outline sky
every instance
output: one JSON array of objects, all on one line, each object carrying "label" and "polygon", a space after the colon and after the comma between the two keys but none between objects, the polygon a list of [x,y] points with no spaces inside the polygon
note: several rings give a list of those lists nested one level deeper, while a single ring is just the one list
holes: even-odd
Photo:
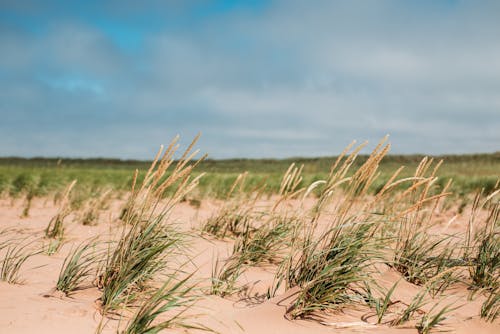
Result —
[{"label": "sky", "polygon": [[198,133],[202,134],[198,147],[212,158],[312,157],[337,155],[351,140],[368,141],[374,146],[380,138],[389,133],[393,153],[453,154],[500,151],[500,1],[406,0],[313,0],[240,1],[234,0],[108,1],[0,0],[0,156],[152,158],[160,144],[167,144],[178,133],[184,146]]}]

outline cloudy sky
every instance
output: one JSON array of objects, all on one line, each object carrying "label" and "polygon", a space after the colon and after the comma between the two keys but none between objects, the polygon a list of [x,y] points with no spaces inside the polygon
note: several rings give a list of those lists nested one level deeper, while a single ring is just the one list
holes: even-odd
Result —
[{"label": "cloudy sky", "polygon": [[198,132],[203,133],[199,147],[213,158],[315,156],[336,154],[353,139],[375,141],[390,133],[394,153],[450,153],[491,152],[500,150],[500,1],[405,0],[313,1],[304,0],[250,1],[220,0],[176,1],[38,1],[0,0],[0,156],[40,156],[150,158],[158,146],[179,133],[186,143]]}]

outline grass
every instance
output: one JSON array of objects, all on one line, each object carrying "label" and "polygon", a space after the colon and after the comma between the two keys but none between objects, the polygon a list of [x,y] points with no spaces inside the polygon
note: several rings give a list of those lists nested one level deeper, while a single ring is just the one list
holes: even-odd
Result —
[{"label": "grass", "polygon": [[[381,142],[375,149],[369,159],[350,178],[346,175],[364,144],[356,147],[344,160],[344,156],[352,146],[347,147],[345,151],[333,165],[315,207],[312,220],[305,231],[303,239],[296,235],[293,240],[299,240],[297,245],[294,245],[295,251],[290,254],[283,276],[286,280],[288,288],[299,287],[300,289],[293,304],[286,313],[292,318],[307,317],[319,311],[329,310],[341,308],[359,298],[359,294],[355,291],[354,287],[370,280],[368,268],[377,257],[377,248],[376,241],[373,237],[378,227],[378,222],[359,205],[359,198],[364,196],[371,183],[375,177],[378,163],[387,152],[389,148]],[[323,213],[323,209],[332,201],[336,188],[345,183],[349,184],[347,194],[335,207],[328,228],[317,237],[317,228],[319,219]]]},{"label": "grass", "polygon": [[82,288],[85,280],[95,275],[96,266],[99,261],[99,257],[95,250],[96,244],[93,240],[92,242],[83,243],[72,251],[65,259],[62,266],[56,285],[56,290],[63,292],[67,296],[71,294],[77,290]]},{"label": "grass", "polygon": [[[475,197],[467,232],[465,258],[473,264],[469,267],[469,271],[473,286],[477,288],[491,288],[499,285],[500,269],[500,227],[499,222],[500,206],[500,202],[491,202],[500,192],[500,188],[487,197],[480,204],[481,194],[480,192]],[[477,213],[480,208],[484,208],[489,205],[488,213],[481,225],[477,221]],[[472,230],[479,225],[475,234]]]},{"label": "grass", "polygon": [[[190,276],[177,282],[172,279],[167,280],[165,284],[144,301],[129,321],[125,329],[119,333],[126,334],[154,334],[168,328],[178,327],[189,329],[202,329],[206,330],[206,328],[187,323],[182,314],[191,306],[195,299],[191,294],[193,287],[188,284]],[[158,317],[173,310],[178,310],[160,320],[156,321]]]},{"label": "grass", "polygon": [[425,284],[431,279],[435,277],[451,266],[456,265],[460,263],[454,255],[456,248],[451,244],[448,236],[437,238],[433,238],[428,234],[419,230],[403,243],[400,248],[396,250],[394,264],[394,268],[398,270],[408,282],[419,285]]},{"label": "grass", "polygon": [[[185,321],[185,312],[196,300],[190,276],[172,269],[179,256],[187,256],[183,247],[186,235],[172,224],[171,213],[178,203],[185,201],[198,208],[207,196],[221,200],[218,210],[204,224],[201,232],[234,243],[232,253],[225,261],[217,259],[213,265],[208,294],[226,297],[240,290],[239,279],[251,266],[263,266],[276,274],[267,292],[268,299],[283,291],[295,290],[285,316],[290,319],[320,317],[331,312],[353,306],[374,309],[377,324],[400,326],[412,321],[420,333],[427,333],[437,328],[455,308],[450,305],[425,311],[424,306],[439,297],[457,282],[463,281],[487,296],[478,314],[487,321],[495,321],[499,314],[500,245],[498,187],[499,155],[453,156],[443,166],[438,159],[417,156],[405,157],[388,156],[390,145],[383,139],[368,156],[359,154],[365,145],[350,144],[342,154],[334,158],[289,160],[253,160],[205,161],[193,150],[197,137],[179,158],[177,138],[151,162],[102,160],[71,160],[60,162],[49,160],[0,159],[0,193],[24,201],[22,216],[29,216],[32,201],[37,197],[51,196],[60,209],[44,231],[49,243],[46,253],[55,254],[65,239],[65,221],[71,213],[82,225],[95,225],[111,194],[127,199],[118,221],[112,224],[119,232],[103,254],[96,253],[94,242],[83,243],[72,250],[64,260],[56,285],[58,290],[69,295],[93,281],[101,291],[101,311],[106,317],[132,315],[121,333],[156,333],[166,328],[178,327],[205,329]],[[19,270],[33,253],[24,245],[1,239],[0,250],[5,256],[1,263],[1,279],[13,283],[20,282]],[[388,265],[401,277],[419,290],[408,305],[396,300],[399,281],[383,292],[376,283],[374,274]],[[460,234],[434,233],[436,214],[453,212],[461,215],[471,213],[464,243]],[[482,188],[474,199],[469,195],[478,188]],[[267,207],[260,204],[267,197]]]},{"label": "grass", "polygon": [[71,213],[71,209],[69,203],[69,198],[71,191],[76,184],[76,180],[73,180],[66,188],[62,196],[59,209],[57,213],[50,221],[48,225],[45,230],[45,235],[47,238],[60,240],[63,239],[65,230],[64,223],[65,218]]},{"label": "grass", "polygon": [[62,235],[56,238],[48,239],[45,247],[44,248],[44,253],[50,256],[56,254],[60,249],[65,242],[64,236]]},{"label": "grass", "polygon": [[102,273],[99,277],[99,287],[101,287],[103,292],[101,300],[104,313],[105,312],[118,310],[121,306],[134,302],[137,298],[137,292],[143,290],[145,285],[159,272],[165,269],[167,255],[171,255],[175,251],[180,240],[179,236],[170,229],[165,228],[162,224],[161,220],[157,219],[146,226],[134,225],[127,234],[126,232],[118,243],[115,249],[111,250],[106,259],[105,266]]},{"label": "grass", "polygon": [[[190,160],[196,155],[197,151],[191,152],[197,138],[190,145],[179,160],[174,164],[173,156],[178,147],[176,137],[165,151],[161,148],[143,180],[141,184],[135,184],[139,172],[135,173],[132,189],[128,203],[128,209],[122,217],[124,223],[121,236],[115,247],[108,252],[102,271],[98,278],[98,284],[102,291],[101,304],[104,313],[115,312],[121,307],[132,304],[138,300],[141,291],[147,290],[149,282],[159,273],[166,269],[168,257],[178,250],[182,237],[175,229],[165,224],[169,214],[176,204],[197,185],[199,177],[191,178],[191,172],[197,163],[189,164]],[[173,186],[175,189],[172,196],[166,196],[167,191]],[[167,174],[169,167],[173,169],[171,173]]]},{"label": "grass", "polygon": [[246,192],[246,181],[249,173],[241,173],[235,180],[225,196],[225,200],[223,204],[215,214],[207,220],[202,228],[203,232],[207,233],[219,238],[223,238],[230,235],[235,236],[248,232],[252,225],[252,221],[257,218],[255,210],[256,202],[262,197],[262,186],[249,192]]},{"label": "grass", "polygon": [[83,225],[97,225],[102,211],[107,207],[107,204],[110,199],[112,189],[107,189],[102,191],[97,192],[95,196],[87,200],[81,213],[79,218],[79,222]]},{"label": "grass", "polygon": [[[32,159],[14,158],[0,158],[0,192],[20,196],[30,188],[34,188],[36,196],[60,191],[74,179],[78,179],[77,193],[84,188],[110,188],[117,191],[127,191],[132,181],[131,175],[135,169],[146,170],[152,161],[127,161],[107,159],[52,159],[36,158]],[[325,157],[323,158],[298,158],[278,160],[272,159],[252,159],[206,160],[198,167],[199,173],[207,173],[206,177],[202,179],[198,190],[202,196],[206,196],[222,198],[238,174],[245,170],[249,172],[248,181],[249,188],[256,186],[264,180],[268,183],[265,193],[278,193],[282,172],[293,162],[305,165],[302,172],[305,183],[309,184],[317,180],[326,178],[328,170],[338,157]],[[440,171],[440,176],[444,179],[452,178],[454,182],[452,190],[456,195],[471,193],[482,188],[493,189],[498,179],[498,171],[500,167],[500,153],[486,154],[437,156],[436,160],[444,159],[446,163]],[[424,156],[418,155],[408,155],[404,156],[388,155],[381,163],[382,172],[373,189],[386,182],[401,165],[405,165],[408,171],[414,170]],[[360,155],[353,167],[361,165],[368,157]],[[409,172],[403,172],[402,177],[412,176]]]},{"label": "grass", "polygon": [[424,314],[419,322],[416,327],[419,334],[427,334],[436,327],[440,325],[446,319],[446,315],[458,308],[450,304],[445,306],[438,311],[433,314],[434,309],[439,305],[437,303],[428,313]]},{"label": "grass", "polygon": [[426,304],[425,297],[427,290],[423,289],[417,293],[409,304],[404,309],[391,323],[392,326],[399,326],[407,322],[412,318],[414,314],[418,312],[423,314],[422,307]]},{"label": "grass", "polygon": [[212,269],[211,280],[211,284],[209,294],[221,296],[222,297],[233,294],[239,290],[236,285],[238,279],[244,271],[244,266],[239,257],[231,257],[225,261],[222,261],[218,259],[215,262]]},{"label": "grass", "polygon": [[371,289],[370,284],[366,284],[366,295],[367,301],[370,307],[374,308],[377,318],[377,324],[381,324],[383,319],[387,312],[390,306],[394,303],[391,299],[397,286],[400,282],[398,280],[387,292],[383,293],[383,297],[374,297]]},{"label": "grass", "polygon": [[488,293],[487,298],[483,303],[481,307],[480,314],[481,318],[485,319],[490,322],[494,322],[500,315],[500,286],[497,285]]},{"label": "grass", "polygon": [[282,258],[291,239],[292,234],[297,222],[292,219],[286,219],[282,217],[278,217],[270,222],[265,224],[253,231],[248,228],[240,236],[236,241],[233,250],[233,257],[239,257],[241,262],[247,265],[256,265],[264,263],[278,263]]},{"label": "grass", "polygon": [[305,317],[318,311],[341,308],[355,300],[357,295],[350,287],[371,280],[366,270],[373,256],[370,238],[371,223],[355,225],[347,231],[346,229],[329,242],[327,247],[321,247],[324,239],[313,242],[303,249],[301,256],[297,263],[293,263],[287,268],[286,279],[289,287],[300,286],[300,291],[288,313],[292,318]]},{"label": "grass", "polygon": [[41,252],[30,250],[31,243],[25,244],[18,244],[10,245],[6,246],[6,252],[1,262],[0,273],[0,280],[4,281],[11,284],[19,284],[24,283],[20,276],[20,271],[22,267],[29,258],[40,253]]}]

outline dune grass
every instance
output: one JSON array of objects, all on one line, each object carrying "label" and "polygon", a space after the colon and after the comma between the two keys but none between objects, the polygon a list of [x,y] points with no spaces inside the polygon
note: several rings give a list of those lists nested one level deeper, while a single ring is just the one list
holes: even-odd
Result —
[{"label": "dune grass", "polygon": [[62,196],[59,209],[57,213],[50,221],[48,225],[45,230],[45,237],[52,239],[63,239],[65,230],[64,221],[67,216],[71,213],[70,201],[70,194],[77,181],[73,180],[66,188]]},{"label": "dune grass", "polygon": [[[182,280],[176,281],[171,278],[166,281],[162,287],[158,289],[142,303],[128,322],[125,329],[118,333],[125,334],[153,334],[158,333],[164,329],[176,327],[180,328],[208,330],[207,328],[202,326],[191,323],[183,316],[184,312],[192,305],[196,298],[191,294],[193,286],[189,284],[190,275]],[[158,317],[172,311],[176,311],[172,313],[158,321]]]},{"label": "dune grass", "polygon": [[[91,241],[89,242],[83,243],[74,249],[64,260],[56,285],[56,290],[60,291],[69,296],[74,292],[84,287],[85,280],[95,276],[95,272],[101,259],[98,252],[96,250],[96,241]],[[88,285],[91,286],[90,282]]]},{"label": "dune grass", "polygon": [[[360,153],[366,144],[350,144],[336,159],[320,160],[298,159],[301,164],[268,161],[266,166],[257,166],[251,161],[215,162],[195,159],[197,136],[179,158],[176,137],[166,149],[162,147],[146,171],[131,173],[131,167],[148,167],[142,162],[131,163],[112,170],[103,165],[91,168],[88,175],[71,182],[62,190],[69,176],[84,174],[83,166],[52,167],[59,175],[54,177],[46,170],[41,175],[18,166],[23,173],[0,178],[0,191],[14,199],[24,200],[22,216],[29,216],[33,198],[49,193],[60,208],[45,230],[45,237],[50,241],[46,253],[54,254],[65,240],[65,219],[72,214],[82,225],[95,225],[111,194],[124,197],[124,189],[130,188],[118,221],[111,223],[117,239],[107,243],[104,253],[97,252],[95,241],[81,244],[72,250],[64,260],[55,288],[68,296],[93,282],[101,291],[100,304],[104,317],[130,317],[122,333],[156,333],[167,328],[177,327],[206,329],[189,323],[184,315],[196,298],[190,274],[174,270],[179,257],[189,257],[184,247],[187,235],[174,225],[170,217],[173,209],[183,200],[199,207],[205,196],[215,196],[220,204],[198,233],[233,243],[232,253],[224,260],[217,258],[213,265],[207,293],[225,298],[241,290],[240,279],[250,267],[261,266],[275,273],[274,281],[267,291],[267,299],[294,289],[285,315],[289,319],[312,319],[349,307],[370,308],[377,325],[401,327],[413,324],[419,333],[427,333],[439,327],[455,308],[452,304],[440,307],[443,294],[458,282],[468,284],[474,291],[486,297],[477,315],[488,321],[496,321],[500,312],[499,285],[500,270],[499,193],[495,166],[500,166],[497,154],[479,159],[476,165],[458,158],[454,167],[447,167],[436,159],[421,157],[398,161],[388,155],[390,145],[385,137],[368,156]],[[0,249],[5,255],[1,263],[1,279],[13,283],[20,282],[19,270],[33,253],[28,246],[2,239]],[[436,214],[452,212],[456,215],[471,214],[466,234],[448,234],[437,230]],[[386,290],[381,288],[375,278],[381,269],[393,271],[401,279]],[[396,299],[401,283],[414,285],[417,291],[408,304]],[[482,172],[465,182],[461,174],[453,182],[446,177],[474,165]],[[235,166],[255,171],[237,174]],[[470,196],[471,190],[482,188],[475,197]],[[411,168],[399,167],[400,162],[409,164]],[[204,177],[203,170],[213,173]],[[435,305],[426,311],[429,302]]]},{"label": "dune grass", "polygon": [[6,251],[1,261],[0,270],[0,280],[4,281],[11,284],[21,284],[24,282],[20,276],[20,271],[22,267],[29,258],[40,253],[40,251],[32,250],[31,247],[33,242],[26,243],[15,243],[6,245]]},{"label": "dune grass", "polygon": [[[469,271],[473,286],[479,288],[493,288],[500,284],[500,228],[499,220],[500,208],[500,201],[492,202],[500,192],[500,188],[485,198],[481,204],[481,193],[478,193],[475,197],[467,232],[465,257],[473,264],[469,267]],[[479,224],[477,215],[479,208],[484,208],[489,205],[487,216],[481,224]],[[473,232],[476,227],[476,233]]]},{"label": "dune grass", "polygon": [[[119,308],[129,304],[133,304],[139,299],[141,291],[147,290],[150,282],[156,275],[166,269],[169,256],[174,255],[179,248],[183,235],[167,224],[168,217],[174,206],[190,191],[196,186],[200,177],[192,178],[191,171],[201,160],[190,164],[190,160],[199,152],[191,150],[198,138],[197,136],[175,164],[173,157],[178,147],[176,137],[170,144],[165,151],[161,148],[145,176],[140,184],[133,183],[126,213],[122,215],[123,225],[121,236],[117,243],[107,254],[101,273],[98,278],[98,285],[102,290],[101,304],[104,313],[116,312]],[[165,196],[171,187],[175,188],[172,196]],[[167,173],[171,166],[173,171]],[[136,171],[134,181],[138,177]]]}]

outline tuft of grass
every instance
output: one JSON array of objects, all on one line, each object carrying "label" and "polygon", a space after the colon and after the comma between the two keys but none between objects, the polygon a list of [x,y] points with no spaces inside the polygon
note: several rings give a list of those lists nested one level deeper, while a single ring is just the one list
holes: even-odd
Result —
[{"label": "tuft of grass", "polygon": [[248,176],[247,172],[238,175],[225,197],[225,201],[216,214],[208,219],[202,228],[203,232],[211,234],[218,238],[224,238],[227,236],[237,236],[248,230],[252,225],[252,221],[255,220],[255,210],[256,202],[261,198],[265,184],[261,184],[249,192],[245,192],[246,180]]},{"label": "tuft of grass", "polygon": [[[367,198],[368,189],[376,178],[378,165],[382,158],[388,151],[390,145],[384,145],[385,138],[375,149],[363,165],[350,176],[346,176],[358,153],[366,144],[359,145],[346,157],[347,152],[353,147],[354,143],[348,146],[332,166],[328,178],[324,181],[316,182],[307,189],[305,194],[309,193],[313,187],[321,183],[322,187],[316,204],[313,209],[311,222],[303,229],[296,229],[292,251],[278,276],[284,276],[287,288],[298,287],[299,291],[287,313],[291,318],[306,317],[320,311],[336,309],[360,300],[360,293],[355,288],[370,280],[370,267],[379,256],[375,233],[379,227],[378,218],[367,210],[373,203],[369,201],[361,202],[361,198]],[[318,221],[332,202],[335,192],[341,186],[345,186],[345,196],[335,204],[328,226],[324,231],[318,229]],[[299,232],[305,235],[299,236]]]},{"label": "tuft of grass", "polygon": [[377,318],[377,324],[381,324],[383,319],[387,312],[389,308],[393,303],[391,298],[396,288],[400,281],[397,281],[388,291],[383,294],[383,298],[378,296],[378,298],[374,297],[371,291],[370,285],[366,284],[367,299],[368,303],[371,307],[375,309],[376,314]]},{"label": "tuft of grass", "polygon": [[214,264],[212,270],[211,279],[210,294],[215,295],[222,297],[235,293],[239,290],[236,286],[236,282],[244,270],[243,264],[240,258],[236,257],[230,257],[228,260],[224,261],[217,259]]},{"label": "tuft of grass", "polygon": [[370,236],[373,225],[365,223],[354,224],[349,228],[342,227],[343,232],[330,231],[336,235],[327,243],[326,247],[321,247],[324,239],[312,242],[303,249],[300,258],[296,263],[292,263],[287,269],[286,278],[289,286],[299,286],[301,289],[288,313],[293,318],[304,317],[317,311],[331,309],[337,309],[357,299],[357,295],[352,289],[353,285],[358,285],[370,280],[366,270],[374,256],[374,246]]},{"label": "tuft of grass", "polygon": [[57,213],[50,221],[48,225],[45,230],[45,237],[53,239],[63,239],[65,229],[64,224],[64,220],[71,212],[69,200],[69,196],[71,191],[76,184],[76,180],[73,180],[67,187],[64,192],[60,205],[60,207]]},{"label": "tuft of grass", "polygon": [[101,299],[103,310],[104,312],[117,310],[122,305],[134,302],[137,296],[136,292],[141,290],[156,274],[165,268],[166,257],[174,252],[177,248],[181,240],[180,235],[172,230],[163,226],[161,219],[157,219],[145,225],[136,224],[120,239],[115,249],[108,254],[104,265],[104,269],[98,280],[98,286],[102,289],[103,293]]},{"label": "tuft of grass", "polygon": [[[434,237],[427,232],[431,226],[433,216],[441,201],[450,194],[448,190],[452,184],[450,179],[442,188],[438,187],[440,182],[436,174],[441,165],[442,160],[433,166],[433,159],[424,158],[417,168],[413,177],[394,182],[393,185],[399,184],[410,181],[410,185],[396,196],[395,200],[388,203],[391,207],[385,209],[390,212],[395,210],[401,212],[395,213],[396,221],[400,223],[396,228],[393,249],[393,259],[387,263],[400,272],[408,282],[418,285],[424,285],[431,281],[433,282],[431,293],[435,295],[443,291],[456,281],[456,277],[450,269],[466,265],[464,261],[457,255],[458,249],[452,245],[454,236]],[[446,275],[442,274],[447,271]]]},{"label": "tuft of grass", "polygon": [[49,256],[53,255],[58,252],[60,248],[61,248],[65,241],[63,235],[59,235],[58,237],[52,239],[48,239],[48,241],[46,247],[44,247],[44,253],[48,255]]},{"label": "tuft of grass", "polygon": [[484,319],[490,322],[494,322],[500,315],[500,286],[497,286],[489,291],[487,298],[483,303],[481,307],[480,316]]},{"label": "tuft of grass", "polygon": [[[449,241],[449,237],[433,238],[428,234],[422,231],[416,231],[409,236],[395,251],[394,268],[401,273],[408,282],[418,285],[424,284],[444,271],[451,266],[457,266],[463,263],[454,257],[455,249]],[[452,281],[452,276],[446,277],[448,282]],[[446,285],[442,285],[439,290],[446,288]]]},{"label": "tuft of grass", "polygon": [[[474,200],[472,211],[468,226],[466,240],[466,249],[464,257],[470,264],[469,271],[473,286],[477,288],[493,288],[499,285],[500,269],[500,226],[499,222],[500,208],[500,201],[492,202],[500,192],[500,189],[497,189],[492,193],[480,204],[481,192],[477,194]],[[485,208],[488,204],[490,205],[488,214],[483,225],[479,227],[478,231],[474,235],[473,230],[477,222],[477,214],[480,208]]]},{"label": "tuft of grass", "polygon": [[[121,236],[115,247],[109,250],[103,265],[102,272],[98,277],[97,284],[102,290],[101,302],[103,313],[114,312],[121,307],[135,302],[139,297],[141,291],[146,290],[151,280],[166,268],[168,257],[176,252],[182,241],[182,235],[164,223],[171,211],[179,201],[196,186],[201,175],[191,180],[191,171],[202,159],[192,164],[188,164],[198,151],[190,152],[198,139],[198,135],[175,164],[173,157],[178,147],[177,143],[178,137],[173,140],[165,151],[162,146],[140,185],[136,185],[138,170],[135,174],[132,188],[132,192],[128,201],[127,211],[123,215],[124,224]],[[173,167],[172,171],[168,172],[169,167]]]},{"label": "tuft of grass", "polygon": [[[196,329],[207,330],[207,328],[190,324],[184,319],[183,314],[192,304],[195,299],[190,293],[194,287],[188,285],[189,277],[176,282],[171,278],[159,289],[143,302],[128,323],[125,330],[121,331],[122,334],[155,334],[165,329],[177,327],[189,329]],[[163,315],[169,311],[168,317],[160,321],[156,321],[159,316]]]},{"label": "tuft of grass", "polygon": [[106,206],[111,194],[111,189],[107,189],[99,194],[96,198],[92,198],[86,203],[82,212],[79,218],[81,224],[86,225],[97,225],[100,216],[101,210],[103,210]]},{"label": "tuft of grass", "polygon": [[247,228],[238,238],[233,248],[233,253],[232,257],[239,257],[241,263],[248,265],[257,265],[263,263],[274,263],[279,262],[282,258],[286,249],[291,242],[292,234],[298,223],[292,219],[289,220],[284,217],[279,216],[258,228],[254,232]]},{"label": "tuft of grass", "polygon": [[398,316],[398,317],[391,322],[391,326],[398,326],[403,324],[409,321],[413,317],[415,313],[419,312],[420,313],[425,313],[421,309],[426,303],[424,299],[427,292],[426,288],[422,290],[416,294],[410,303]]},{"label": "tuft of grass", "polygon": [[64,260],[56,285],[56,290],[60,291],[67,295],[69,295],[77,290],[82,288],[82,283],[93,274],[96,269],[96,264],[99,260],[98,255],[95,250],[96,243],[93,241],[88,243],[83,243],[73,250]]},{"label": "tuft of grass", "polygon": [[0,280],[4,281],[11,284],[20,284],[23,282],[19,276],[21,268],[27,260],[31,257],[40,253],[41,252],[29,250],[30,243],[22,245],[24,244],[11,245],[7,246],[5,255],[1,262],[0,273]]},{"label": "tuft of grass", "polygon": [[440,325],[446,318],[446,314],[447,314],[457,309],[459,307],[452,307],[452,304],[447,305],[434,314],[433,312],[435,308],[439,305],[437,303],[430,311],[424,314],[419,322],[416,326],[419,334],[427,334],[436,327]]}]

